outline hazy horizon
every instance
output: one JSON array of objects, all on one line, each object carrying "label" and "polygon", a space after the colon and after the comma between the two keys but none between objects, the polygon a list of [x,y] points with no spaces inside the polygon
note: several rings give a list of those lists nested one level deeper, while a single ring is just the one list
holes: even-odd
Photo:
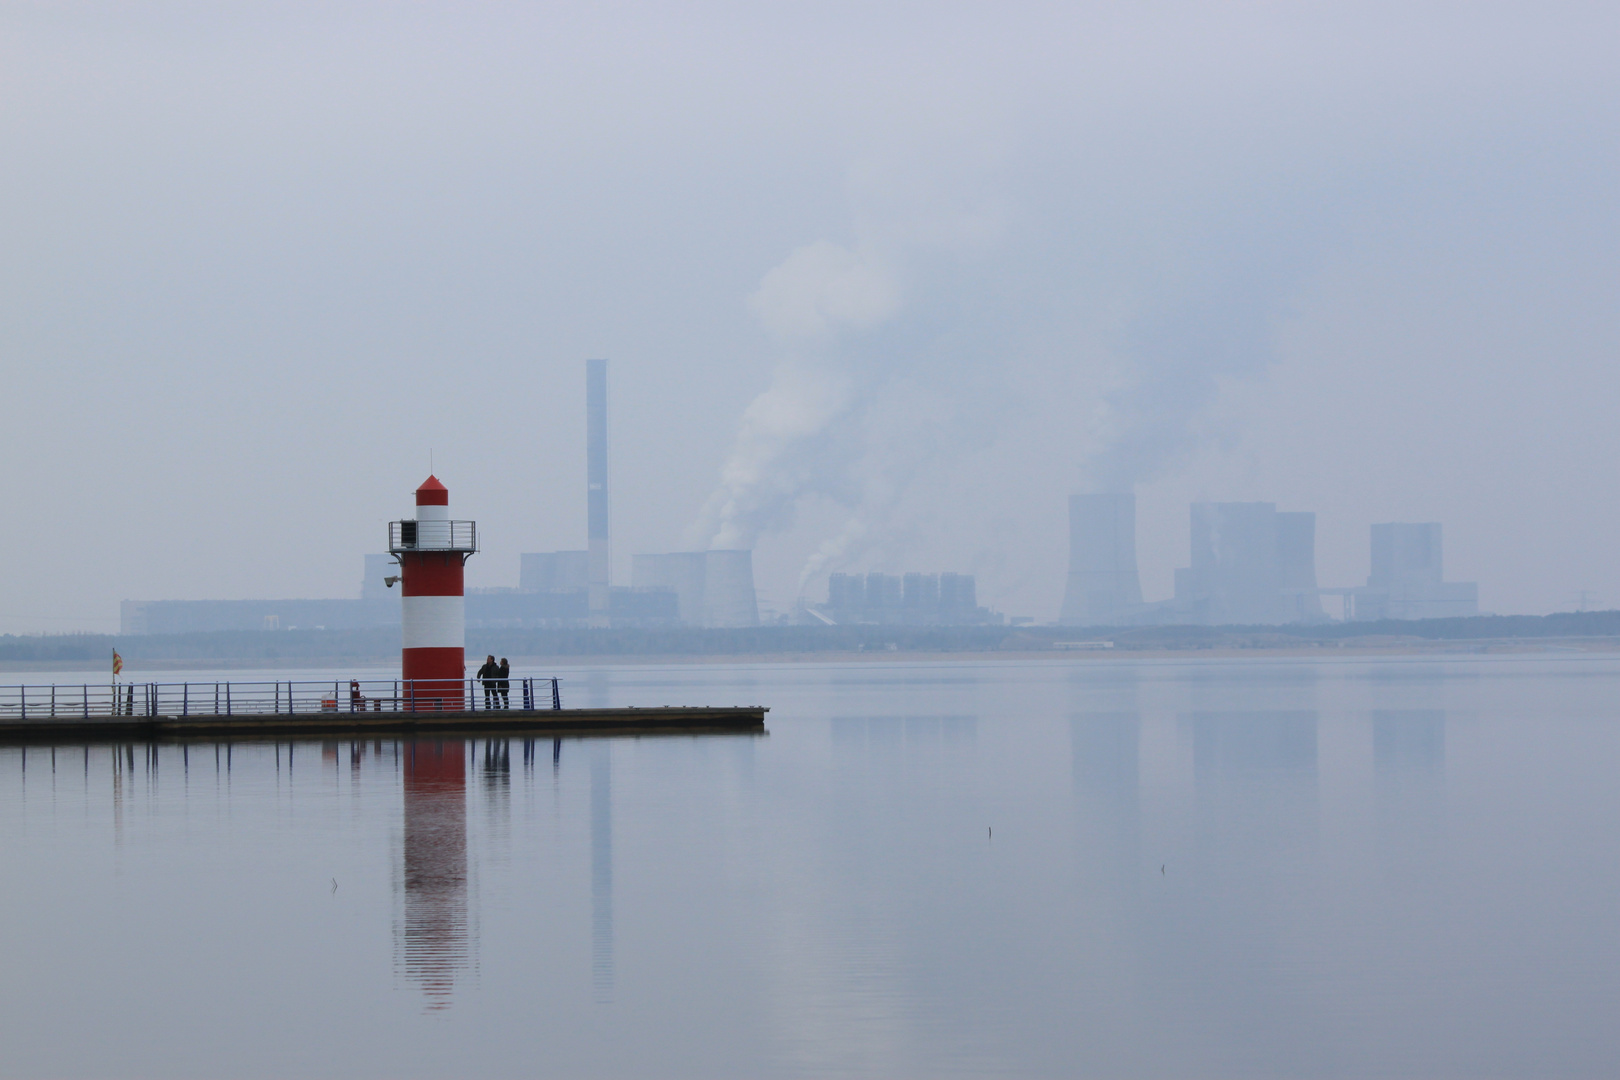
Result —
[{"label": "hazy horizon", "polygon": [[1363,584],[1372,522],[1441,521],[1448,579],[1479,582],[1481,611],[1530,614],[1620,604],[1614,489],[1620,265],[1614,10],[1596,5],[1064,5],[630,6],[16,4],[1,12],[0,333],[7,401],[5,492],[16,513],[0,547],[12,570],[0,607],[0,633],[117,629],[119,600],[349,596],[432,461],[458,516],[478,519],[485,550],[468,564],[469,586],[516,585],[519,553],[585,546],[583,360],[609,358],[615,579],[627,583],[631,554],[715,545],[752,547],[761,602],[783,610],[804,586],[819,601],[828,570],[974,572],[981,604],[1051,622],[1063,598],[1071,491],[1135,487],[1143,594],[1159,600],[1186,559],[1190,501],[1264,501],[1317,514],[1317,577],[1324,587]]}]

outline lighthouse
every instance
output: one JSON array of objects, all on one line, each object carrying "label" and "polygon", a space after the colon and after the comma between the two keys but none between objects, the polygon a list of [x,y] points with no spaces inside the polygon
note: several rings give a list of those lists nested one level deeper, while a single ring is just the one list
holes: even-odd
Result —
[{"label": "lighthouse", "polygon": [[476,523],[450,519],[448,489],[432,475],[416,491],[416,518],[389,523],[389,551],[399,564],[402,589],[402,677],[406,682],[407,708],[424,709],[464,708],[465,646],[464,562],[477,548]]}]

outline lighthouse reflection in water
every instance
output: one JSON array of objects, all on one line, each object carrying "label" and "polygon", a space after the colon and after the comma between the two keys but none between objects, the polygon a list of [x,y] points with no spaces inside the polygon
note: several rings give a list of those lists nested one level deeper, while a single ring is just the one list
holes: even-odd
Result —
[{"label": "lighthouse reflection in water", "polygon": [[[477,971],[477,905],[468,898],[473,887],[468,824],[469,777],[481,787],[479,802],[496,818],[510,816],[512,739],[473,740],[417,740],[388,744],[398,756],[403,808],[395,861],[395,894],[400,903],[395,922],[396,968],[406,981],[421,990],[429,1009],[444,1009],[452,1003],[459,983]],[[608,740],[588,740],[584,752],[589,762],[590,838],[591,981],[594,1000],[605,1003],[613,1001],[614,971],[611,745]],[[541,756],[549,752],[554,780],[561,767],[561,739],[516,740],[524,773],[532,775]],[[366,744],[351,744],[351,763],[357,774]],[[379,742],[374,749],[379,756],[387,752]]]},{"label": "lighthouse reflection in water", "polygon": [[457,977],[469,968],[473,941],[469,928],[467,806],[466,792],[467,744],[461,741],[413,741],[402,744],[403,826],[399,869],[403,895],[402,921],[396,928],[398,960],[407,978],[418,985],[435,1009],[449,1005]]}]

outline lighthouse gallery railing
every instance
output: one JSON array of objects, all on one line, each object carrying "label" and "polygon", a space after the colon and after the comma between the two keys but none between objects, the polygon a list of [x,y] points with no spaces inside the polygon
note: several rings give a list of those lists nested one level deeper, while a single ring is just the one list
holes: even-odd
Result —
[{"label": "lighthouse gallery railing", "polygon": [[389,523],[389,548],[390,552],[413,551],[450,551],[473,552],[478,550],[476,522],[464,520],[396,520]]},{"label": "lighthouse gallery railing", "polygon": [[512,677],[506,698],[495,697],[479,680],[353,680],[12,685],[0,687],[0,717],[34,719],[130,716],[288,715],[327,712],[408,712],[561,709],[560,679],[553,677]]}]

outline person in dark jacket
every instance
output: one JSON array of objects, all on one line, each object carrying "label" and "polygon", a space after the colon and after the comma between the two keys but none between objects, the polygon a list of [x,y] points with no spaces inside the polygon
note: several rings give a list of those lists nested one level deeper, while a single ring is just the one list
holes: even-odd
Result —
[{"label": "person in dark jacket", "polygon": [[509,699],[510,681],[510,665],[508,659],[503,657],[499,662],[498,669],[497,689],[501,700],[501,708],[510,709]]},{"label": "person in dark jacket", "polygon": [[485,664],[477,671],[477,677],[482,683],[484,689],[486,710],[494,708],[496,696],[498,692],[498,681],[500,674],[500,668],[496,663],[493,655],[488,655]]}]

